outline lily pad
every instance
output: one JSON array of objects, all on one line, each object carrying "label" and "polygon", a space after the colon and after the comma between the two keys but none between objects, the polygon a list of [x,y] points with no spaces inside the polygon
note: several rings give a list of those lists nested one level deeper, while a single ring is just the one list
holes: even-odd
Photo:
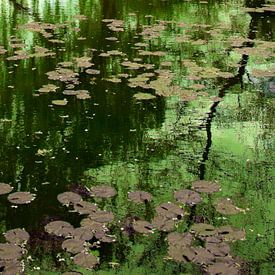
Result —
[{"label": "lily pad", "polygon": [[176,205],[172,203],[168,202],[169,203],[164,203],[160,205],[156,208],[156,210],[158,214],[168,218],[171,219],[176,219],[180,220],[182,217],[184,213],[183,209]]},{"label": "lily pad", "polygon": [[2,243],[0,243],[0,260],[16,260],[20,258],[21,258],[23,253],[21,248],[18,246],[14,244]]},{"label": "lily pad", "polygon": [[13,229],[8,231],[5,233],[4,234],[6,241],[13,244],[19,245],[23,245],[27,243],[30,237],[29,233],[23,229],[17,228],[18,229]]},{"label": "lily pad", "polygon": [[208,251],[208,250],[203,247],[196,247],[195,246],[194,251],[196,255],[193,260],[196,263],[201,265],[205,264],[207,265],[213,263],[215,260],[215,256]]},{"label": "lily pad", "polygon": [[13,189],[14,188],[10,185],[5,183],[0,183],[0,195],[2,195],[10,193]]},{"label": "lily pad", "polygon": [[169,246],[168,249],[168,256],[172,258],[173,260],[177,262],[181,262],[185,263],[190,262],[194,259],[195,255],[196,255],[193,249],[193,248],[186,246]]},{"label": "lily pad", "polygon": [[64,221],[55,221],[48,223],[45,227],[45,231],[50,234],[53,234],[57,236],[61,236],[65,237],[72,236],[74,231],[74,227],[69,223]]},{"label": "lily pad", "polygon": [[58,106],[66,106],[68,102],[67,99],[63,99],[61,100],[52,100],[52,104]]},{"label": "lily pad", "polygon": [[89,253],[82,252],[74,256],[73,260],[75,264],[87,269],[93,269],[99,262],[97,258],[93,255]]},{"label": "lily pad", "polygon": [[12,203],[15,204],[26,204],[30,203],[35,199],[35,195],[30,193],[31,192],[16,192],[11,194],[8,196],[8,200]]},{"label": "lily pad", "polygon": [[227,244],[223,242],[219,243],[206,243],[206,244],[205,248],[211,253],[215,256],[222,257],[223,257],[227,256],[230,252],[230,246]]},{"label": "lily pad", "polygon": [[110,212],[102,210],[98,210],[96,211],[91,214],[90,214],[88,218],[89,218],[94,221],[102,223],[108,223],[113,221],[114,220],[114,216],[112,212]]},{"label": "lily pad", "polygon": [[230,226],[222,226],[217,229],[219,235],[226,241],[232,242],[238,240],[244,240],[246,235],[245,231],[244,230],[240,230],[229,225]]},{"label": "lily pad", "polygon": [[216,182],[207,181],[203,180],[199,180],[192,183],[192,188],[196,191],[200,193],[205,193],[209,194],[220,191],[220,185]]},{"label": "lily pad", "polygon": [[0,266],[3,271],[2,270],[1,274],[6,275],[15,275],[23,274],[24,269],[24,265],[23,265],[22,261],[16,260],[8,260],[6,261],[0,262]]},{"label": "lily pad", "polygon": [[176,222],[174,219],[171,219],[161,215],[156,215],[152,221],[152,223],[153,227],[161,231],[165,232],[169,232],[173,230],[175,230],[174,229]]},{"label": "lily pad", "polygon": [[78,239],[66,239],[62,244],[62,249],[70,253],[75,254],[83,252],[86,248],[85,247],[85,241]]},{"label": "lily pad", "polygon": [[143,191],[136,191],[132,192],[129,192],[128,194],[128,198],[131,202],[132,201],[136,203],[139,203],[150,202],[152,197],[150,193]]},{"label": "lily pad", "polygon": [[63,193],[62,193],[57,196],[57,200],[62,204],[68,206],[71,204],[75,204],[80,202],[82,201],[82,197],[79,195],[73,192],[65,192]]},{"label": "lily pad", "polygon": [[241,212],[241,210],[235,206],[233,204],[231,200],[226,198],[221,198],[215,203],[215,207],[217,211],[218,212],[224,215],[230,215],[237,214]]},{"label": "lily pad", "polygon": [[172,232],[168,234],[167,239],[169,245],[172,246],[185,246],[183,247],[189,246],[191,245],[193,238],[192,234],[188,233],[189,232],[185,233]]},{"label": "lily pad", "polygon": [[202,200],[200,196],[197,192],[191,190],[185,189],[181,190],[179,190],[174,193],[174,196],[177,201],[188,205],[194,205],[200,203]]},{"label": "lily pad", "polygon": [[94,235],[94,233],[88,228],[82,227],[78,227],[80,228],[75,228],[75,230],[73,232],[73,236],[76,240],[77,239],[85,241],[88,241],[92,239]]},{"label": "lily pad", "polygon": [[151,94],[145,93],[138,93],[133,96],[133,97],[138,100],[149,100],[154,99],[157,97]]},{"label": "lily pad", "polygon": [[116,190],[112,187],[110,186],[103,185],[99,186],[96,186],[92,187],[91,192],[91,196],[102,198],[109,198],[115,196],[117,194]]},{"label": "lily pad", "polygon": [[191,232],[195,232],[195,234],[203,237],[210,236],[211,236],[217,233],[216,232],[215,227],[209,224],[201,223],[197,223],[193,225],[192,225],[190,229]]},{"label": "lily pad", "polygon": [[210,275],[235,275],[239,274],[239,271],[237,267],[233,265],[230,265],[226,263],[222,263],[216,262],[218,263],[214,263],[208,266],[207,270]]},{"label": "lily pad", "polygon": [[86,201],[81,201],[74,204],[74,206],[75,211],[77,211],[80,215],[87,214],[92,214],[98,210],[98,209],[97,205]]},{"label": "lily pad", "polygon": [[103,223],[97,222],[89,218],[84,218],[86,219],[82,219],[80,224],[81,224],[82,227],[90,229],[93,232],[101,231],[105,231],[107,232],[108,230],[105,224]]},{"label": "lily pad", "polygon": [[148,234],[153,232],[152,230],[153,228],[152,224],[149,223],[149,222],[141,220],[135,220],[133,223],[133,228],[136,232],[144,234]]}]

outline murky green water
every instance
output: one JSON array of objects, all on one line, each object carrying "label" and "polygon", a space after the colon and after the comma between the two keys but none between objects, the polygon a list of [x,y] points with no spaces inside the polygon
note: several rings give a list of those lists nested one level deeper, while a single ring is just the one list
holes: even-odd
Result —
[{"label": "murky green water", "polygon": [[[193,224],[205,222],[215,226],[230,225],[245,232],[245,239],[229,243],[234,266],[242,274],[273,274],[275,257],[274,243],[275,213],[273,134],[274,130],[274,97],[275,93],[274,70],[274,3],[262,1],[191,1],[49,0],[37,1],[29,0],[15,1],[0,0],[0,50],[0,181],[12,185],[14,191],[29,191],[37,196],[30,204],[13,207],[5,195],[0,195],[0,228],[2,233],[15,228],[25,228],[31,237],[23,257],[26,274],[60,274],[71,270],[89,274],[199,274],[207,271],[214,261],[176,261],[168,252],[167,233],[156,230],[148,235],[133,232],[133,224],[137,220],[153,221],[158,204],[170,201],[175,203],[174,191],[191,188],[193,181],[202,180],[219,182],[221,191],[210,194],[200,194],[203,201],[195,206],[184,206],[185,216],[176,222],[172,231],[187,232]],[[63,239],[49,235],[43,229],[52,220],[64,220],[78,227],[82,218],[58,202],[57,195],[67,190],[84,194],[84,199],[98,204],[101,209],[112,211],[115,220],[107,226],[116,238],[116,243],[101,242],[88,251],[98,257],[100,262],[93,271],[88,271],[74,264],[69,253],[61,249]],[[117,195],[109,199],[86,198],[84,186],[90,188],[102,184],[114,187]],[[233,205],[241,209],[237,215],[220,214],[215,207],[221,198],[231,198]],[[136,204],[128,200],[128,191],[142,190],[151,193],[153,201],[143,204]],[[195,248],[206,244],[197,235],[193,240]],[[58,86],[51,89],[38,90],[49,83]],[[46,73],[62,67],[58,73],[51,73],[50,79]],[[78,75],[71,77],[67,76],[73,71]],[[74,89],[76,95],[67,95]],[[74,63],[57,65],[65,61]],[[41,23],[54,24],[46,26]]]}]

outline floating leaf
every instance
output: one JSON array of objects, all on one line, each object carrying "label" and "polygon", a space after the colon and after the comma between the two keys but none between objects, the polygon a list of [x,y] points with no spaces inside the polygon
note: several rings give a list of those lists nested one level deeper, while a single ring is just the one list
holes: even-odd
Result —
[{"label": "floating leaf", "polygon": [[85,241],[79,240],[81,239],[66,239],[62,244],[62,249],[70,253],[75,254],[82,252],[86,249],[85,246]]},{"label": "floating leaf", "polygon": [[183,247],[189,246],[191,245],[193,238],[193,236],[189,233],[184,233],[172,232],[168,234],[167,239],[169,245],[172,246],[185,246]]},{"label": "floating leaf", "polygon": [[152,197],[150,193],[143,191],[136,191],[132,192],[129,192],[128,195],[128,199],[136,203],[139,203],[150,202]]},{"label": "floating leaf", "polygon": [[246,235],[245,232],[246,231],[240,230],[229,225],[227,226],[222,226],[217,229],[217,230],[219,234],[225,241],[230,241],[228,242],[239,240],[244,240]]},{"label": "floating leaf", "polygon": [[135,220],[133,223],[133,228],[136,232],[144,234],[147,234],[152,233],[153,226],[148,222],[146,221],[139,220]]},{"label": "floating leaf", "polygon": [[94,235],[94,233],[88,228],[82,227],[78,227],[80,228],[76,228],[73,232],[73,236],[76,240],[77,239],[85,241],[88,241],[92,239]]},{"label": "floating leaf", "polygon": [[157,97],[151,94],[145,93],[138,93],[134,95],[134,98],[138,100],[149,100],[154,99]]},{"label": "floating leaf", "polygon": [[195,255],[193,248],[186,246],[169,246],[168,249],[168,256],[172,258],[174,261],[179,262],[184,262],[182,263],[190,262],[194,259]]},{"label": "floating leaf", "polygon": [[172,203],[168,202],[169,203],[164,203],[160,205],[156,208],[156,210],[158,214],[163,216],[169,219],[176,219],[180,220],[184,214],[183,209],[176,205]]},{"label": "floating leaf", "polygon": [[98,209],[98,207],[94,204],[89,202],[83,201],[79,201],[81,202],[78,202],[74,204],[74,208],[80,215],[87,214],[88,214],[88,215],[93,213],[97,211]]},{"label": "floating leaf", "polygon": [[109,212],[101,210],[98,210],[96,211],[91,214],[90,214],[88,218],[89,218],[94,221],[102,223],[108,223],[113,221],[114,220],[114,216],[112,212]]},{"label": "floating leaf", "polygon": [[205,248],[211,253],[215,256],[222,257],[224,257],[228,255],[230,251],[230,246],[227,244],[222,242],[220,243],[206,243],[206,244]]},{"label": "floating leaf", "polygon": [[31,192],[16,192],[11,194],[8,196],[8,200],[12,203],[15,204],[26,204],[30,203],[35,199],[35,195],[30,193]]},{"label": "floating leaf", "polygon": [[10,185],[5,183],[0,183],[0,195],[2,195],[10,193],[13,189],[14,188]]},{"label": "floating leaf", "polygon": [[2,243],[0,243],[0,260],[16,260],[20,258],[21,258],[23,253],[21,248],[18,246],[14,244]]},{"label": "floating leaf", "polygon": [[63,106],[67,105],[68,102],[67,99],[62,99],[64,100],[52,100],[52,104],[58,106]]},{"label": "floating leaf", "polygon": [[156,215],[152,221],[152,223],[153,227],[158,229],[158,230],[166,232],[170,232],[170,231],[174,230],[175,225],[176,221],[173,219],[171,219],[161,215]]},{"label": "floating leaf", "polygon": [[211,236],[215,234],[216,234],[216,230],[215,230],[214,226],[213,226],[209,224],[201,223],[197,223],[193,225],[192,225],[190,229],[191,232],[195,232],[198,235],[203,237],[207,236]]},{"label": "floating leaf", "polygon": [[217,200],[215,204],[216,211],[224,215],[231,215],[240,213],[241,210],[235,206],[233,204],[231,200],[226,198],[221,198]]},{"label": "floating leaf", "polygon": [[99,262],[97,258],[93,255],[88,253],[83,252],[74,256],[73,260],[75,264],[87,269],[93,269]]},{"label": "floating leaf", "polygon": [[13,229],[8,231],[5,233],[4,234],[6,241],[13,244],[19,245],[23,245],[27,243],[30,237],[29,233],[23,229],[17,228],[18,229]]},{"label": "floating leaf", "polygon": [[192,183],[192,188],[196,191],[202,193],[208,193],[208,194],[220,191],[220,186],[217,182],[213,182],[209,181],[200,180]]},{"label": "floating leaf", "polygon": [[201,265],[205,264],[207,265],[214,262],[215,258],[215,256],[208,251],[208,250],[203,247],[194,247],[194,251],[196,255],[195,256],[193,260],[196,263]]},{"label": "floating leaf", "polygon": [[55,221],[48,223],[45,227],[45,231],[50,234],[53,234],[57,236],[64,236],[62,237],[72,236],[74,231],[74,227],[69,223],[64,221]]},{"label": "floating leaf", "polygon": [[185,189],[181,190],[179,190],[174,193],[174,196],[177,201],[188,205],[194,205],[200,203],[202,200],[200,196],[197,192],[191,190]]},{"label": "floating leaf", "polygon": [[100,186],[96,186],[92,187],[91,192],[91,196],[93,196],[103,198],[109,198],[114,196],[117,194],[116,190],[112,187],[110,186],[102,185]]},{"label": "floating leaf", "polygon": [[62,204],[68,206],[71,204],[75,204],[81,202],[82,200],[81,196],[73,192],[66,192],[62,193],[57,196],[57,200]]},{"label": "floating leaf", "polygon": [[237,267],[233,265],[230,265],[226,263],[221,263],[217,262],[212,264],[207,267],[207,270],[210,275],[238,275],[239,273],[239,271]]}]

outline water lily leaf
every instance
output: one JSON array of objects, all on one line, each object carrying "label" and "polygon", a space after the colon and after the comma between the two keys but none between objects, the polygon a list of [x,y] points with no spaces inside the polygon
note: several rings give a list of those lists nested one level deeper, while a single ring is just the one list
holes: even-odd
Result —
[{"label": "water lily leaf", "polygon": [[21,258],[23,253],[21,248],[18,246],[14,244],[2,243],[0,243],[0,260],[15,260]]},{"label": "water lily leaf", "polygon": [[23,274],[24,268],[24,266],[22,262],[18,260],[16,260],[12,259],[14,260],[0,261],[0,266],[3,271],[2,270],[1,274],[6,275],[12,275],[17,274],[15,275]]},{"label": "water lily leaf", "polygon": [[75,228],[75,230],[73,232],[73,236],[75,239],[84,240],[82,241],[87,241],[91,240],[94,236],[94,233],[88,228],[82,227],[78,227],[80,228]]},{"label": "water lily leaf", "polygon": [[75,254],[82,252],[86,249],[85,245],[85,241],[78,239],[66,239],[62,244],[62,249],[70,253]]},{"label": "water lily leaf", "polygon": [[87,90],[81,90],[77,91],[77,93],[76,98],[79,99],[83,100],[90,99],[91,97],[88,92]]},{"label": "water lily leaf", "polygon": [[138,100],[149,100],[154,99],[157,97],[151,94],[145,93],[138,93],[133,96],[133,97]]},{"label": "water lily leaf", "polygon": [[73,192],[66,192],[62,193],[57,196],[57,200],[62,204],[66,206],[69,206],[70,204],[74,204],[78,203],[82,201],[82,197],[79,195]]},{"label": "water lily leaf", "polygon": [[90,229],[93,232],[102,231],[107,232],[108,230],[105,224],[103,223],[97,222],[89,218],[84,218],[86,219],[82,219],[80,224],[81,224],[82,227]]},{"label": "water lily leaf", "polygon": [[160,215],[156,215],[152,221],[152,224],[154,228],[156,228],[161,231],[168,232],[173,231],[171,230],[175,230],[174,229],[176,222],[174,219],[168,218],[164,216]]},{"label": "water lily leaf", "polygon": [[193,225],[192,225],[190,229],[191,232],[195,232],[195,234],[203,237],[210,236],[211,236],[217,233],[216,232],[215,227],[209,224],[201,223],[197,223]]},{"label": "water lily leaf", "polygon": [[227,226],[222,226],[217,229],[218,230],[218,234],[226,241],[232,242],[238,240],[244,240],[246,235],[245,232],[246,231],[240,230],[229,225]]},{"label": "water lily leaf", "polygon": [[230,215],[237,214],[241,212],[241,210],[235,206],[233,204],[231,200],[226,198],[221,198],[217,200],[215,204],[216,211],[224,215]]},{"label": "water lily leaf", "polygon": [[78,202],[74,204],[74,208],[80,215],[87,214],[92,214],[98,210],[98,209],[97,205],[89,202],[83,201],[79,201],[81,202]]},{"label": "water lily leaf", "polygon": [[82,275],[82,273],[76,272],[66,272],[61,275]]},{"label": "water lily leaf", "polygon": [[196,263],[201,265],[205,264],[207,265],[214,262],[215,258],[215,256],[208,251],[208,250],[203,247],[195,247],[194,250],[195,254],[196,254],[193,260]]},{"label": "water lily leaf", "polygon": [[140,233],[145,234],[153,233],[152,229],[153,229],[152,223],[151,225],[149,222],[141,220],[135,220],[133,223],[133,228],[136,232]]},{"label": "water lily leaf", "polygon": [[169,203],[164,203],[160,205],[156,208],[156,210],[158,214],[163,216],[169,219],[176,219],[180,220],[182,217],[184,213],[183,209],[176,205],[172,203],[168,202]]},{"label": "water lily leaf", "polygon": [[192,234],[188,233],[184,233],[172,232],[168,234],[167,239],[169,245],[172,246],[184,246],[182,247],[190,246],[192,242],[193,238]]},{"label": "water lily leaf", "polygon": [[209,181],[200,180],[192,183],[192,188],[196,191],[200,193],[208,193],[208,194],[220,191],[220,186],[217,182],[213,182]]},{"label": "water lily leaf", "polygon": [[112,243],[116,241],[116,237],[113,235],[107,235],[106,232],[102,231],[99,231],[95,232],[95,235],[96,239],[97,239],[102,242],[107,243]]},{"label": "water lily leaf", "polygon": [[96,75],[100,74],[100,70],[92,69],[87,69],[85,72],[88,74],[92,75]]},{"label": "water lily leaf", "polygon": [[221,263],[217,262],[212,264],[207,267],[207,270],[210,275],[235,275],[239,274],[239,271],[237,267],[233,265],[230,265],[226,263]]},{"label": "water lily leaf", "polygon": [[0,195],[2,195],[10,193],[13,189],[14,188],[10,185],[5,183],[0,183]]},{"label": "water lily leaf", "polygon": [[93,196],[103,198],[109,198],[115,196],[117,194],[116,190],[112,187],[110,186],[102,185],[100,186],[96,186],[92,187],[91,192],[90,192],[92,197]]},{"label": "water lily leaf", "polygon": [[197,192],[191,190],[185,189],[181,190],[179,190],[174,193],[174,196],[177,201],[188,205],[194,205],[200,203],[202,200],[200,196]]},{"label": "water lily leaf", "polygon": [[169,246],[168,249],[168,256],[172,258],[174,261],[179,262],[184,262],[182,263],[190,262],[194,259],[195,255],[196,255],[193,249],[193,248],[186,246]]},{"label": "water lily leaf", "polygon": [[96,211],[91,214],[90,214],[88,218],[89,218],[94,221],[102,223],[108,223],[113,221],[114,220],[114,216],[112,212],[105,211],[101,210],[98,210]]},{"label": "water lily leaf", "polygon": [[68,102],[67,99],[64,99],[60,100],[52,100],[52,104],[58,106],[63,106],[67,105]]},{"label": "water lily leaf", "polygon": [[23,229],[17,228],[18,229],[13,229],[8,231],[5,233],[4,234],[6,241],[13,244],[19,245],[23,245],[27,243],[30,237],[29,233]]},{"label": "water lily leaf", "polygon": [[223,242],[219,243],[206,243],[206,244],[205,248],[211,253],[215,256],[222,257],[223,257],[227,256],[230,252],[230,246],[227,244]]},{"label": "water lily leaf", "polygon": [[35,199],[35,195],[30,193],[31,192],[16,192],[11,194],[8,196],[8,200],[12,203],[15,204],[26,204],[30,203]]},{"label": "water lily leaf", "polygon": [[93,255],[89,253],[82,252],[74,256],[73,260],[75,264],[87,269],[92,269],[99,263],[98,258]]},{"label": "water lily leaf", "polygon": [[143,191],[136,191],[132,192],[129,192],[128,194],[128,198],[131,202],[132,201],[136,203],[139,203],[150,202],[152,197],[150,193]]},{"label": "water lily leaf", "polygon": [[69,223],[64,221],[55,221],[48,223],[45,227],[45,231],[50,234],[53,234],[57,236],[64,236],[62,237],[72,236],[74,231],[74,227]]}]

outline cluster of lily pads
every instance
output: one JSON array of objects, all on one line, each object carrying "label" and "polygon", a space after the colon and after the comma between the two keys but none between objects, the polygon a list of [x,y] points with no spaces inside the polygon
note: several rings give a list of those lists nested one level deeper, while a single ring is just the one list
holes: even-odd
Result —
[{"label": "cluster of lily pads", "polygon": [[29,192],[16,192],[9,194],[10,193],[13,189],[14,188],[10,185],[5,183],[0,183],[0,195],[10,194],[7,196],[8,201],[12,203],[14,205],[19,205],[31,203],[35,198],[35,194],[33,194]]},{"label": "cluster of lily pads", "polygon": [[[203,201],[203,194],[209,194],[220,191],[220,186],[217,182],[201,181],[192,182],[192,190],[188,189],[179,190],[174,192],[175,202],[168,202],[162,203],[156,207],[156,214],[152,221],[148,221],[135,217],[129,222],[125,221],[125,226],[121,228],[121,221],[116,224],[114,215],[112,212],[101,210],[97,204],[90,199],[109,199],[114,197],[118,194],[113,187],[105,185],[94,186],[90,189],[86,189],[88,193],[88,201],[83,199],[77,192],[67,191],[58,195],[57,200],[64,206],[84,217],[80,222],[80,226],[76,228],[68,222],[60,220],[51,221],[45,227],[46,232],[53,235],[64,238],[62,245],[62,249],[72,255],[75,264],[87,269],[92,269],[99,265],[99,258],[94,255],[91,251],[97,249],[103,243],[112,243],[116,241],[116,236],[112,235],[108,226],[109,223],[113,223],[126,233],[127,229],[131,228],[137,234],[141,234],[148,237],[156,231],[167,232],[168,252],[165,260],[172,260],[182,263],[191,262],[198,265],[210,274],[216,274],[222,272],[226,272],[220,274],[237,274],[239,266],[237,262],[230,253],[230,248],[229,243],[237,240],[241,240],[245,239],[245,232],[227,225],[216,228],[212,225],[207,223],[194,223],[190,228],[188,232],[182,233],[175,232],[175,228],[179,222],[189,215],[188,210]],[[231,200],[218,199],[215,205],[217,211],[225,215],[238,213],[243,210],[233,205]],[[152,195],[146,191],[137,190],[128,193],[128,200],[137,204],[149,204],[152,200]],[[199,241],[200,245],[196,245]]]}]

